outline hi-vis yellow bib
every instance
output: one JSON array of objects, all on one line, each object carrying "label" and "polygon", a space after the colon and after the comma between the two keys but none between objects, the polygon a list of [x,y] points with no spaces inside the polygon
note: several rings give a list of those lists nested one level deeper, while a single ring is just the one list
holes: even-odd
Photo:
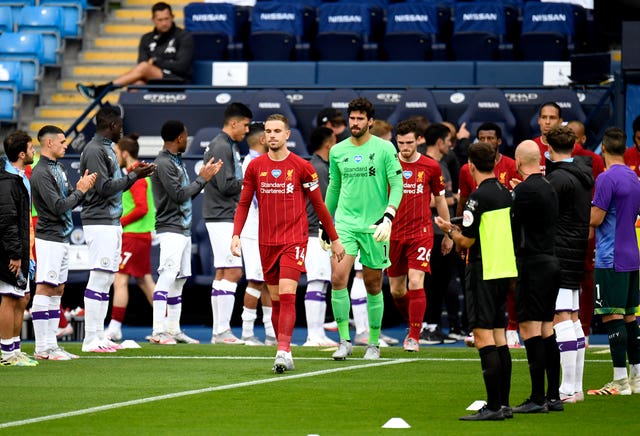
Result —
[{"label": "hi-vis yellow bib", "polygon": [[483,279],[488,280],[513,277],[517,277],[517,269],[513,245],[510,216],[510,208],[504,208],[482,213],[479,232],[482,255]]}]

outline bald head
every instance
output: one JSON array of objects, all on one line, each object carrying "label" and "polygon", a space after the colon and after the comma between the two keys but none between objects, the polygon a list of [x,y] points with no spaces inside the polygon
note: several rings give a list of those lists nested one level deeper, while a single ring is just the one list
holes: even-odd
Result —
[{"label": "bald head", "polygon": [[540,173],[540,158],[541,160],[540,150],[537,143],[531,140],[525,140],[518,145],[515,152],[516,165],[521,175],[526,176],[531,174]]}]

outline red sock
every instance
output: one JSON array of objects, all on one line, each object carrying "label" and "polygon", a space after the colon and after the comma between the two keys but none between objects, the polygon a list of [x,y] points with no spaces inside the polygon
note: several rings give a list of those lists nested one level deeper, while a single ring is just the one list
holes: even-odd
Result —
[{"label": "red sock", "polygon": [[409,337],[419,341],[422,323],[426,309],[427,303],[425,292],[423,288],[419,288],[421,289],[409,290],[406,295],[409,297],[408,311],[409,323]]},{"label": "red sock", "polygon": [[290,351],[291,340],[295,324],[296,316],[296,294],[280,294],[280,313],[278,337],[278,350]]},{"label": "red sock", "polygon": [[276,338],[278,337],[279,327],[280,304],[280,300],[272,300],[272,324],[275,332]]},{"label": "red sock", "polygon": [[507,330],[517,330],[518,328],[517,314],[515,296],[515,289],[510,286],[507,294],[506,307],[507,305],[508,323]]},{"label": "red sock", "polygon": [[63,314],[65,313],[64,309],[61,304],[60,309],[59,328],[64,328],[68,325],[68,321],[65,315]]},{"label": "red sock", "polygon": [[125,316],[126,311],[126,307],[122,307],[114,306],[112,308],[111,319],[112,319],[121,323],[123,323]]},{"label": "red sock", "polygon": [[393,299],[395,305],[401,315],[405,321],[405,322],[409,323],[409,308],[410,300],[409,291],[402,297]]}]

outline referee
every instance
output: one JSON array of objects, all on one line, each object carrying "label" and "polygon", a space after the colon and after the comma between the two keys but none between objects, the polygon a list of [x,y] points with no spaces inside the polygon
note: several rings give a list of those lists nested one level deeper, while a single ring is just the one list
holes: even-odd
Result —
[{"label": "referee", "polygon": [[[519,144],[515,152],[516,168],[524,180],[516,185],[513,191],[512,225],[519,276],[516,282],[516,299],[517,317],[520,323],[520,330],[526,350],[531,382],[531,394],[529,398],[513,409],[513,413],[547,413],[548,408],[545,398],[545,368],[557,367],[557,365],[546,365],[546,359],[559,360],[559,352],[554,339],[553,321],[555,312],[555,304],[558,292],[559,264],[555,254],[555,242],[556,224],[559,213],[558,198],[554,189],[541,173],[539,146],[533,141],[527,140]],[[557,392],[559,380],[557,373],[549,378],[549,385]],[[547,354],[545,344],[553,341],[549,348],[551,352]]]},{"label": "referee", "polygon": [[512,202],[511,194],[496,178],[493,172],[496,152],[491,144],[479,142],[472,144],[469,150],[469,170],[478,187],[469,197],[464,207],[462,229],[438,217],[435,222],[460,248],[469,249],[469,262],[465,274],[465,299],[469,325],[473,330],[476,346],[480,355],[483,376],[487,393],[487,404],[475,414],[460,417],[460,421],[502,420],[512,416],[509,399],[511,372],[511,359],[505,336],[505,325],[506,295],[511,277],[517,277],[517,271],[511,235],[510,210]]}]

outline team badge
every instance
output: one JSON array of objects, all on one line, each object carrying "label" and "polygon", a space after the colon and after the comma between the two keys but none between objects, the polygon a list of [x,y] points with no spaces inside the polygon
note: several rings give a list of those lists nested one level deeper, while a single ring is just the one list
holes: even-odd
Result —
[{"label": "team badge", "polygon": [[46,274],[47,278],[50,282],[53,282],[57,277],[57,272],[53,270],[51,270]]},{"label": "team badge", "polygon": [[271,173],[274,178],[278,178],[282,173],[283,172],[279,169],[273,169],[271,172]]},{"label": "team badge", "polygon": [[102,257],[100,261],[100,265],[105,268],[110,266],[111,262],[111,260],[107,257]]},{"label": "team badge", "polygon": [[463,221],[462,223],[464,227],[468,227],[472,225],[474,221],[474,217],[472,212],[468,210],[464,210],[463,215]]},{"label": "team badge", "polygon": [[288,181],[292,181],[293,177],[294,169],[290,169],[288,170],[287,171],[286,180]]},{"label": "team badge", "polygon": [[410,170],[407,170],[403,171],[403,176],[405,179],[409,179],[413,174],[414,173]]},{"label": "team badge", "polygon": [[355,155],[354,158],[354,160],[356,163],[360,163],[362,161],[363,157],[362,155]]},{"label": "team badge", "polygon": [[417,181],[418,183],[422,183],[424,178],[424,171],[419,171],[417,175]]}]

